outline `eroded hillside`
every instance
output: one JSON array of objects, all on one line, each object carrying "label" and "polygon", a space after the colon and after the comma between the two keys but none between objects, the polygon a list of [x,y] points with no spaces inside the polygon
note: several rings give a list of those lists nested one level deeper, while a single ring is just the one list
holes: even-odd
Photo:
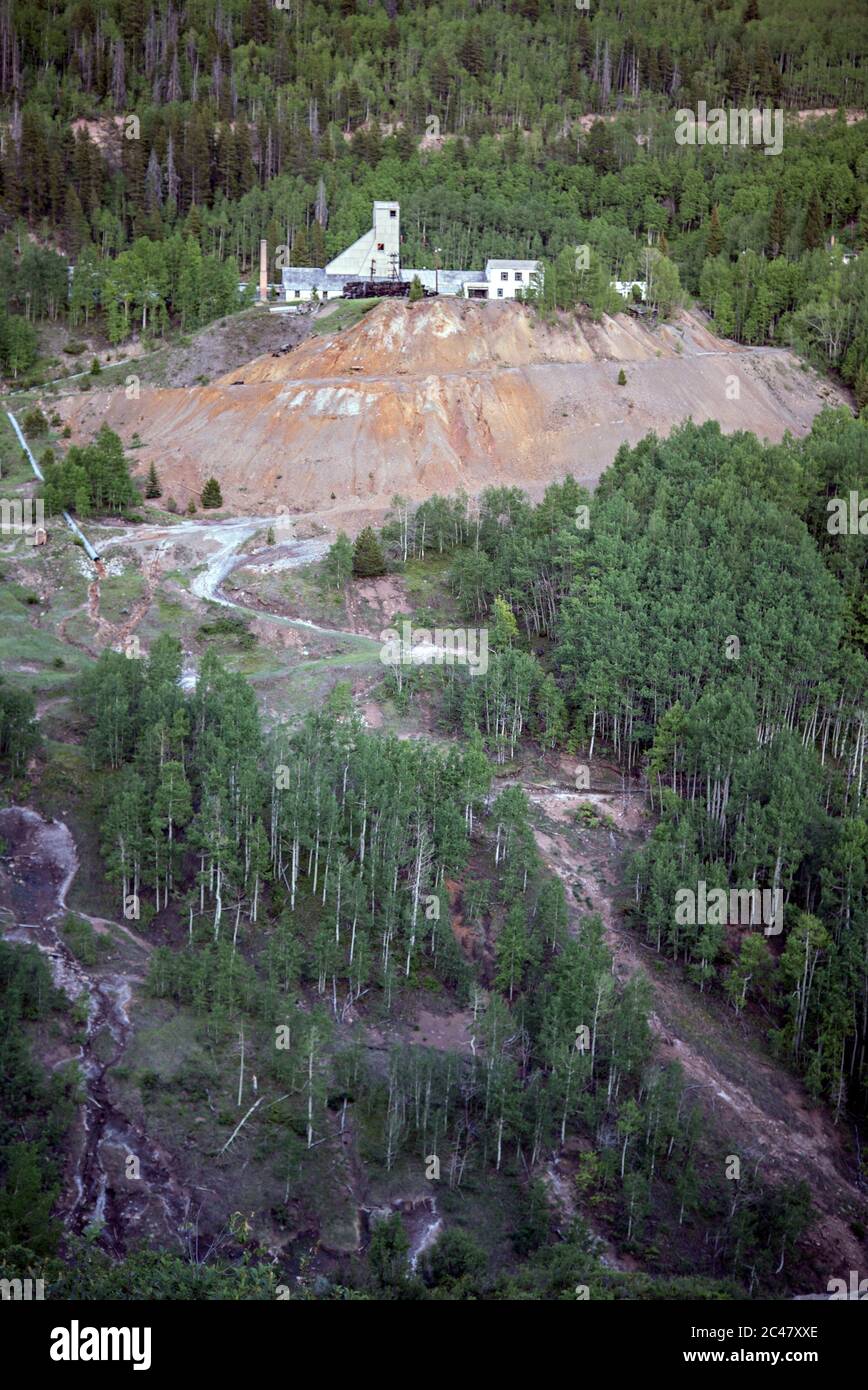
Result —
[{"label": "eroded hillside", "polygon": [[153,460],[168,490],[182,506],[199,495],[206,477],[217,476],[227,508],[248,513],[274,508],[338,510],[384,508],[397,491],[413,499],[463,488],[472,495],[493,484],[517,484],[534,491],[569,472],[588,485],[594,484],[622,442],[635,443],[651,430],[664,435],[685,418],[718,420],[726,432],[744,428],[772,441],[806,432],[820,407],[838,396],[783,349],[743,349],[717,338],[694,316],[684,313],[675,323],[653,329],[627,316],[547,325],[521,306],[437,300],[411,305],[385,301],[346,333],[309,339],[290,352],[264,356],[205,387],[143,390],[132,400],[124,387],[62,402],[59,409],[76,440],[87,439],[106,421],[128,442],[136,432],[144,443],[137,455],[144,470]]}]

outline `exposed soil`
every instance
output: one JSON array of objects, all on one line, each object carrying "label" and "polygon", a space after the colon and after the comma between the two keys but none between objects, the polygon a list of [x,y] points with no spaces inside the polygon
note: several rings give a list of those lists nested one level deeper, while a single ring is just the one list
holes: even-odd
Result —
[{"label": "exposed soil", "polygon": [[[0,865],[0,903],[5,939],[35,945],[47,958],[55,985],[73,1002],[86,1001],[87,1017],[77,1054],[84,1101],[73,1135],[59,1212],[69,1230],[80,1234],[93,1225],[101,1228],[101,1242],[116,1255],[123,1254],[133,1237],[149,1238],[170,1246],[179,1238],[191,1201],[175,1177],[175,1162],[133,1121],[119,1110],[113,1093],[111,1071],[123,1058],[133,1025],[130,1016],[134,986],[141,985],[149,947],[136,933],[118,925],[131,952],[120,971],[104,965],[86,967],[73,955],[60,929],[67,913],[66,894],[79,865],[74,840],[64,821],[47,821],[30,809],[13,807],[0,810],[0,832],[7,848]],[[92,919],[105,934],[110,924],[102,919]],[[77,1055],[67,1051],[54,1065]]]},{"label": "exposed soil", "polygon": [[[822,404],[844,399],[784,350],[740,348],[714,336],[700,317],[691,313],[655,329],[624,314],[594,322],[565,318],[550,326],[520,305],[432,299],[415,305],[384,301],[353,327],[340,334],[311,337],[287,355],[259,357],[206,386],[145,390],[133,401],[122,388],[67,398],[57,404],[76,441],[87,439],[106,421],[128,441],[136,431],[145,443],[138,455],[143,469],[153,460],[181,506],[199,496],[207,476],[217,476],[227,506],[237,513],[294,509],[358,515],[358,526],[384,511],[397,491],[412,499],[462,488],[471,496],[494,484],[519,484],[533,493],[568,473],[593,486],[623,442],[636,443],[651,430],[664,435],[684,419],[718,419],[724,432],[746,429],[771,440],[805,433]],[[628,385],[617,386],[618,369],[624,365]]]},{"label": "exposed soil", "polygon": [[[141,382],[154,386],[188,387],[230,374],[234,377],[240,368],[258,355],[296,346],[307,336],[314,321],[327,315],[325,309],[310,317],[271,313],[256,306],[248,310],[216,320],[189,337],[148,350],[141,341],[134,337],[119,353],[98,336],[79,330],[73,335],[77,343],[84,343],[84,350],[72,357],[63,353],[62,348],[70,336],[65,328],[47,326],[43,333],[44,347],[56,353],[61,364],[58,374],[51,382],[63,397],[66,379],[74,400],[79,396],[78,378],[89,376],[91,359],[96,356],[105,368],[135,363],[132,369]],[[115,387],[126,388],[125,373]]]},{"label": "exposed soil", "polygon": [[[708,1133],[719,1141],[721,1170],[726,1152],[738,1153],[746,1172],[756,1167],[764,1178],[774,1182],[807,1180],[818,1217],[803,1242],[805,1261],[801,1274],[806,1287],[824,1288],[829,1277],[865,1267],[868,1248],[850,1226],[855,1220],[864,1224],[868,1195],[860,1185],[846,1124],[835,1126],[827,1109],[814,1103],[798,1079],[759,1050],[756,1037],[758,1020],[739,1019],[719,1002],[703,997],[626,926],[623,915],[626,897],[622,882],[625,856],[638,845],[650,826],[643,792],[634,788],[612,793],[537,791],[526,785],[528,796],[541,815],[535,838],[545,862],[564,881],[572,922],[591,911],[601,914],[617,977],[624,980],[638,970],[649,979],[655,999],[649,1021],[655,1037],[655,1055],[660,1062],[677,1062],[706,1115]],[[580,830],[572,819],[577,805],[587,802],[612,819],[617,829]],[[577,897],[592,904],[579,906]]]},{"label": "exposed soil", "polygon": [[[806,1179],[819,1216],[803,1245],[805,1263],[799,1274],[805,1292],[825,1288],[828,1277],[864,1267],[867,1253],[851,1224],[865,1218],[866,1199],[858,1180],[845,1126],[835,1127],[826,1109],[815,1105],[786,1067],[770,1061],[759,1042],[763,1020],[737,1016],[714,999],[700,997],[673,966],[659,959],[625,924],[624,861],[651,827],[643,792],[600,761],[591,766],[590,790],[575,790],[575,759],[549,757],[517,776],[498,777],[498,787],[520,780],[537,812],[536,840],[545,862],[565,883],[573,926],[586,911],[600,911],[620,979],[640,970],[648,976],[655,996],[651,1021],[658,1061],[677,1061],[706,1114],[710,1144],[735,1153],[771,1181]],[[135,1234],[173,1243],[187,1222],[191,1196],[178,1174],[186,1170],[182,1154],[169,1155],[117,1103],[111,1075],[127,1048],[148,943],[127,925],[91,918],[96,931],[124,941],[124,968],[84,969],[71,954],[59,930],[77,861],[70,829],[25,810],[0,811],[0,830],[10,852],[0,863],[0,906],[13,920],[6,936],[34,942],[46,954],[59,987],[73,1000],[86,991],[92,1003],[79,1057],[86,1090],[81,1125],[75,1137],[62,1210],[71,1228],[81,1230],[95,1220],[104,1221],[104,1243],[119,1252]],[[408,606],[402,585],[390,579],[373,582],[354,597],[345,629],[319,628],[299,617],[255,611],[255,572],[276,564],[291,569],[323,554],[323,539],[294,540],[260,551],[246,549],[278,514],[237,519],[106,530],[98,544],[107,567],[126,549],[142,556],[146,591],[119,625],[109,624],[100,612],[99,577],[92,581],[88,604],[96,645],[119,645],[138,628],[158,586],[179,563],[192,575],[191,592],[183,596],[194,608],[213,601],[235,610],[237,594],[225,587],[229,575],[250,572],[251,587],[243,589],[242,606],[271,645],[302,640],[305,633],[364,645],[388,611]],[[431,1003],[400,1025],[396,1036],[434,1048],[467,1053],[475,1046],[472,1014]],[[356,1250],[370,1228],[367,1189],[353,1166],[354,1139],[336,1129],[334,1140],[355,1216],[332,1240],[334,1250]],[[443,1219],[426,1197],[396,1198],[411,1205],[413,1249],[417,1257]],[[369,678],[356,687],[369,726],[381,726],[384,710],[372,700]],[[571,1155],[553,1157],[548,1179],[553,1189],[570,1188]],[[469,953],[478,946],[461,920],[457,897],[450,892],[453,931]],[[604,824],[588,831],[575,825],[575,811],[583,802],[592,805]],[[124,1160],[133,1152],[141,1161],[141,1180],[127,1180]],[[376,1050],[377,1031],[370,1029],[366,1044]],[[610,1249],[606,1258],[628,1268]]]}]

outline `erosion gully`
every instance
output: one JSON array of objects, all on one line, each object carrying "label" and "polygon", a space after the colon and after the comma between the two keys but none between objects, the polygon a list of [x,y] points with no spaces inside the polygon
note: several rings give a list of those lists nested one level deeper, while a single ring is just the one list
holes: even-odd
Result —
[{"label": "erosion gully", "polygon": [[[86,1016],[75,1048],[53,1063],[55,1068],[77,1061],[82,1091],[80,1130],[74,1144],[59,1212],[68,1230],[77,1234],[99,1226],[102,1244],[116,1255],[124,1254],[131,1236],[174,1237],[185,1228],[192,1200],[173,1177],[165,1154],[132,1119],[121,1112],[112,1097],[108,1073],[122,1059],[132,1029],[128,1010],[136,975],[82,965],[67,944],[61,930],[68,911],[66,896],[79,866],[73,835],[63,820],[47,820],[28,807],[13,806],[0,809],[0,836],[7,846],[0,868],[0,897],[4,940],[35,946],[47,960],[54,984],[74,1005],[85,1000]],[[148,949],[122,926],[117,926],[136,950]],[[127,1159],[137,1158],[139,1177],[128,1171]],[[96,928],[105,931],[108,924],[91,917]]]},{"label": "erosion gully", "polygon": [[[80,865],[72,832],[62,820],[48,820],[24,805],[0,808],[0,838],[7,848],[0,863],[0,930],[5,940],[35,946],[46,958],[54,984],[74,1005],[85,1000],[86,1016],[75,1048],[53,1063],[55,1068],[77,1062],[82,1096],[80,1124],[58,1210],[67,1230],[77,1234],[98,1227],[102,1244],[115,1256],[123,1256],[132,1237],[178,1240],[183,1249],[195,1198],[173,1176],[170,1159],[133,1119],[121,1112],[112,1094],[110,1072],[123,1058],[132,1029],[129,1012],[133,984],[144,976],[84,965],[74,956],[61,931],[68,912],[67,895]],[[243,548],[257,530],[286,521],[285,515],[214,523],[185,522],[169,527],[142,527],[100,540],[95,583],[98,587],[105,550],[119,544],[151,547],[156,562],[177,543],[206,540],[213,547],[190,585],[195,597],[267,621],[367,645],[371,639],[276,614],[245,609],[222,591],[221,585],[233,568],[248,558]],[[312,563],[326,553],[326,541],[293,539],[281,549],[281,565],[288,569]],[[145,968],[148,944],[120,923],[109,923],[77,910],[75,915],[90,921],[98,931],[122,932],[126,945],[141,954],[140,967]],[[139,1177],[129,1176],[127,1159],[137,1158]],[[186,671],[184,685],[195,684],[195,671]],[[423,1249],[431,1239],[426,1227],[419,1242]]]}]

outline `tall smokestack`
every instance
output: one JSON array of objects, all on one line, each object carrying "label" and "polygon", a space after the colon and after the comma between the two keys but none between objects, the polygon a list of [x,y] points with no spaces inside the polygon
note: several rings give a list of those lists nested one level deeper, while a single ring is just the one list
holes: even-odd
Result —
[{"label": "tall smokestack", "polygon": [[263,238],[260,243],[259,297],[262,304],[267,303],[268,297],[268,264],[267,241]]}]

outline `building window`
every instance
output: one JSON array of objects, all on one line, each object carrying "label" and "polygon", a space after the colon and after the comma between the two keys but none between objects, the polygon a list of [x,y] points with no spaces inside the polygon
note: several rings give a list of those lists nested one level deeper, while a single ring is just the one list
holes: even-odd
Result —
[{"label": "building window", "polygon": [[390,218],[394,219],[397,215],[397,213],[395,209],[390,209],[390,214],[389,212]]},{"label": "building window", "polygon": [[523,279],[523,273],[520,271],[515,271],[515,280],[520,283]]},{"label": "building window", "polygon": [[384,243],[378,243],[377,246],[377,250],[382,253],[385,249],[385,247]]},{"label": "building window", "polygon": [[503,298],[504,292],[502,288],[498,288],[497,293],[497,297]]},{"label": "building window", "polygon": [[508,271],[501,271],[500,276],[502,281],[508,281]]}]

